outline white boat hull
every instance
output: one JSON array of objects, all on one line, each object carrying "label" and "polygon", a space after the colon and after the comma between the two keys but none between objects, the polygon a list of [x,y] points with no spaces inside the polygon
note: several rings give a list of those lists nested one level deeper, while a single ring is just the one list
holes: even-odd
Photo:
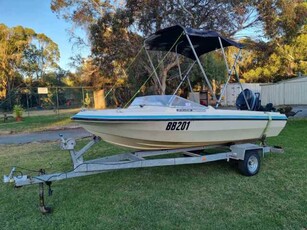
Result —
[{"label": "white boat hull", "polygon": [[147,150],[168,149],[203,146],[219,144],[246,142],[261,139],[265,135],[268,137],[278,135],[286,124],[286,120],[275,120],[271,121],[265,120],[235,120],[231,121],[227,120],[213,120],[203,121],[180,121],[183,122],[189,122],[189,126],[188,130],[175,130],[165,130],[169,124],[169,121],[154,121],[106,122],[99,122],[95,121],[89,122],[80,122],[82,126],[90,132],[100,137],[107,142],[118,145],[135,149]]},{"label": "white boat hull", "polygon": [[[82,111],[71,118],[78,122],[86,129],[90,132],[113,144],[141,150],[154,150],[197,147],[219,144],[232,143],[240,143],[254,140],[258,140],[265,136],[269,137],[278,135],[285,126],[287,118],[280,113],[230,110],[217,110],[212,107],[205,107],[182,98],[163,95],[165,96],[148,96],[137,98],[128,109],[115,109]],[[167,105],[171,100],[174,106]]]}]

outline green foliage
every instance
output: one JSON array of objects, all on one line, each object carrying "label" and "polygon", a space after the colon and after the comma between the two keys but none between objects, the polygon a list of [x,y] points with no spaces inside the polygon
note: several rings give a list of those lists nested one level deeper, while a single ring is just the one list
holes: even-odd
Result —
[{"label": "green foliage", "polygon": [[23,114],[24,110],[21,105],[14,105],[13,110],[14,113],[16,118],[21,118]]},{"label": "green foliage", "polygon": [[86,95],[83,103],[86,108],[89,108],[91,101],[91,99],[87,91],[86,94]]},{"label": "green foliage", "polygon": [[[226,68],[225,63],[221,54],[222,53],[216,52],[211,52],[201,57],[201,61],[206,72],[207,77],[210,81],[214,80],[218,83],[222,83],[226,80],[227,72]],[[201,89],[203,85],[206,86],[206,83],[204,78],[199,68],[194,68],[191,74],[191,79],[190,77],[193,86],[197,88],[197,84]]]},{"label": "green foliage", "polygon": [[[241,64],[241,70],[244,80],[248,82],[275,82],[275,81],[295,76],[299,71],[303,74],[307,74],[307,33],[300,33],[290,41],[282,40],[271,41],[265,44],[259,43],[253,43],[252,48],[250,45],[249,51],[245,52],[245,57],[248,57]],[[263,49],[262,47],[267,47],[267,49]]]},{"label": "green foliage", "polygon": [[258,11],[264,26],[264,32],[269,38],[274,39],[282,37],[286,39],[286,40],[290,40],[296,37],[298,32],[306,25],[307,11],[307,2],[304,0],[262,0],[257,7]]},{"label": "green foliage", "polygon": [[258,7],[259,14],[262,18],[264,27],[264,34],[270,39],[265,42],[247,40],[243,41],[247,44],[247,51],[244,56],[248,58],[241,63],[240,69],[245,81],[252,82],[273,82],[295,76],[299,72],[303,74],[307,74],[307,29],[306,25],[307,9],[307,2],[300,0],[291,1],[285,0],[274,1],[270,0],[265,0]]},{"label": "green foliage", "polygon": [[24,56],[22,64],[20,68],[25,74],[25,75],[30,77],[31,79],[34,78],[38,79],[43,78],[47,71],[54,69],[59,68],[58,63],[60,55],[58,45],[45,35],[43,34],[37,34],[32,38],[31,42],[26,50],[24,50]]},{"label": "green foliage", "polygon": [[4,99],[9,104],[10,109],[14,103],[10,96],[15,87],[24,83],[25,83],[24,78],[30,79],[30,84],[35,74],[37,80],[44,80],[43,78],[47,71],[52,70],[57,67],[57,62],[60,56],[57,44],[45,35],[36,33],[34,30],[20,26],[10,28],[3,24],[0,24],[0,99]]},{"label": "green foliage", "polygon": [[129,20],[126,17],[123,10],[117,10],[116,14],[112,13],[107,13],[99,19],[97,23],[92,25],[90,29],[91,31],[91,37],[92,53],[95,59],[90,63],[93,65],[99,66],[99,69],[102,74],[104,78],[111,79],[115,82],[118,78],[125,77],[124,68],[128,61],[135,56],[142,45],[142,37],[134,33],[129,32],[127,28],[130,26]]}]

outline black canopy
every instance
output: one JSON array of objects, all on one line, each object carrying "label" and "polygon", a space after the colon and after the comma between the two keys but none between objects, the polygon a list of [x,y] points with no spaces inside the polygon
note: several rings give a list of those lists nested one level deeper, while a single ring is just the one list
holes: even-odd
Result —
[{"label": "black canopy", "polygon": [[[176,45],[177,47],[177,52],[185,56],[194,60],[196,59],[192,49],[187,39],[186,35],[188,35],[198,56],[198,57],[204,54],[212,51],[221,48],[218,37],[219,38],[220,36],[223,47],[232,46],[243,48],[242,44],[236,42],[221,36],[215,31],[207,31],[189,28],[185,28],[179,25],[175,25],[158,31],[148,37],[145,41],[145,45],[147,50],[167,51],[176,52]],[[175,41],[177,43],[174,45]]]}]

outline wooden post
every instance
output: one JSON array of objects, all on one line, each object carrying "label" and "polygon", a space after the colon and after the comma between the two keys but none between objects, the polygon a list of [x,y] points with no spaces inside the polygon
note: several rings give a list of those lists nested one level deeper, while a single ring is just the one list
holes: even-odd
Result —
[{"label": "wooden post", "polygon": [[58,117],[59,115],[59,100],[58,91],[58,87],[56,87],[56,110]]}]

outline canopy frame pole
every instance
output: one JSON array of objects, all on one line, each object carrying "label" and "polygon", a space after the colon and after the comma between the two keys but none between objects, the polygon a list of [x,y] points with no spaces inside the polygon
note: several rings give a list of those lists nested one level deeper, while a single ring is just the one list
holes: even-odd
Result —
[{"label": "canopy frame pole", "polygon": [[190,72],[194,66],[194,65],[196,61],[194,61],[190,66],[187,72],[183,78],[182,79],[175,91],[172,96],[170,100],[169,101],[170,106],[171,106],[175,96],[177,92],[185,80],[188,76]]},{"label": "canopy frame pole", "polygon": [[244,89],[240,81],[239,76],[235,68],[235,74],[237,81],[238,81],[242,91],[245,102],[248,108],[248,110],[251,110],[251,108],[248,102],[245,94]]},{"label": "canopy frame pole", "polygon": [[229,74],[231,70],[229,68],[226,56],[223,45],[222,44],[221,38],[219,36],[218,38],[220,45],[220,46],[222,50],[222,52],[224,59],[228,74]]},{"label": "canopy frame pole", "polygon": [[181,43],[179,43],[175,46],[176,56],[176,60],[178,68],[179,76],[182,81],[182,73],[179,60],[178,51],[178,45]]},{"label": "canopy frame pole", "polygon": [[[218,36],[219,41],[222,51],[224,59],[228,74],[228,77],[227,84],[230,79],[231,73],[232,75],[232,70],[234,67],[238,58],[238,55],[236,58],[234,65],[231,70],[229,68],[225,53],[224,48],[222,44],[221,38],[219,37]],[[246,96],[244,92],[244,90],[239,78],[238,77],[237,73],[236,76],[236,77],[241,89],[242,90],[244,99],[246,104],[248,108],[248,110],[252,110],[251,109],[248,103]],[[219,103],[222,96],[222,93],[220,97],[220,98],[217,104],[216,103],[216,108],[218,107],[218,103]],[[241,50],[240,48],[240,50],[239,53]],[[234,71],[236,72],[236,70]],[[226,88],[225,86],[224,88]]]},{"label": "canopy frame pole", "polygon": [[191,93],[194,100],[194,102],[196,102],[196,98],[191,84],[190,79],[188,76],[187,80]]},{"label": "canopy frame pole", "polygon": [[[176,54],[176,58],[178,69],[179,74],[181,81],[182,79],[182,73],[179,60],[178,49],[177,49],[179,44],[181,43],[178,43],[175,48]],[[187,80],[192,96],[194,100],[195,102],[196,100],[193,90],[191,83],[189,78],[187,78]]]},{"label": "canopy frame pole", "polygon": [[217,100],[216,96],[214,92],[210,82],[205,72],[201,63],[197,54],[191,41],[189,36],[185,30],[184,28],[185,35],[189,43],[195,57],[201,71],[211,92],[214,100]]},{"label": "canopy frame pole", "polygon": [[162,85],[158,76],[156,69],[153,64],[152,60],[146,48],[145,47],[145,51],[149,60],[152,70],[153,68],[154,74],[155,75],[158,82],[161,90],[162,90]]},{"label": "canopy frame pole", "polygon": [[236,69],[235,68],[239,58],[241,54],[242,49],[240,48],[237,54],[231,69],[230,69],[228,73],[228,77],[226,83],[225,83],[223,88],[219,99],[216,105],[216,107],[217,109],[221,101],[223,96],[225,93],[227,86],[229,83],[231,76],[233,72],[233,69],[236,73]]}]

